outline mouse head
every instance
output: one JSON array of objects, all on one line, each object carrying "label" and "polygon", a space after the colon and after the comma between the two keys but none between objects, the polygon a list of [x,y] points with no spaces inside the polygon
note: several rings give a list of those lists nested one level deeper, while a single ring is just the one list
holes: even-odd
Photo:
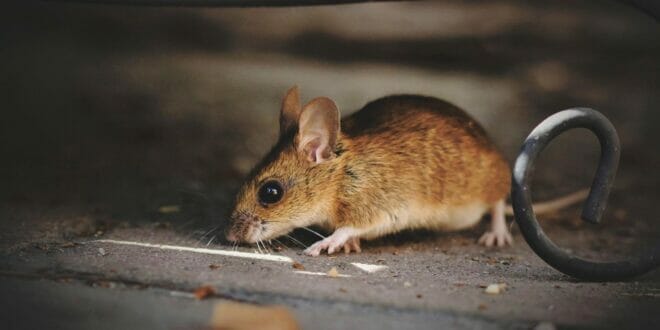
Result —
[{"label": "mouse head", "polygon": [[322,222],[325,218],[336,190],[337,182],[336,174],[340,118],[339,111],[333,101],[324,97],[316,98],[301,107],[298,88],[294,86],[287,93],[282,103],[279,122],[280,126],[279,140],[266,156],[252,171],[238,193],[227,233],[228,241],[253,243],[262,240],[268,240],[285,234],[296,228]]}]

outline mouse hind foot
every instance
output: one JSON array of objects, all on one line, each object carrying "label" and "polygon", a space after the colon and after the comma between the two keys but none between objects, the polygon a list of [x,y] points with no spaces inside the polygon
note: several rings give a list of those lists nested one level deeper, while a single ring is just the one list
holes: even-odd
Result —
[{"label": "mouse hind foot", "polygon": [[344,251],[347,255],[348,254],[352,252],[361,253],[360,238],[358,237],[354,237],[350,239],[344,244]]},{"label": "mouse hind foot", "polygon": [[502,247],[513,244],[512,236],[506,226],[505,211],[505,200],[500,200],[493,206],[491,214],[491,229],[482,235],[478,241],[478,243],[487,247],[495,246]]}]

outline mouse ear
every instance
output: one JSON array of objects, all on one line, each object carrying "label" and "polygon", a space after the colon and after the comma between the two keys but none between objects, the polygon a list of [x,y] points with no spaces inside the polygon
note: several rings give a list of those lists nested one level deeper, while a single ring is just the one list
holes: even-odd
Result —
[{"label": "mouse ear", "polygon": [[312,100],[304,107],[300,116],[296,148],[299,152],[303,153],[309,161],[317,164],[329,160],[335,156],[333,150],[337,141],[340,129],[340,116],[338,108],[333,101],[326,97],[320,97]]},{"label": "mouse ear", "polygon": [[283,99],[281,108],[280,117],[280,134],[281,136],[291,129],[297,125],[300,115],[302,110],[300,102],[299,90],[297,86],[292,86],[287,92]]}]

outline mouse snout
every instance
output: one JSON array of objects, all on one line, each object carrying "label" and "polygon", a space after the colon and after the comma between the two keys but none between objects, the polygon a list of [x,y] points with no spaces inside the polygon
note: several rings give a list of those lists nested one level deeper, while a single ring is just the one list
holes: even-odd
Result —
[{"label": "mouse snout", "polygon": [[232,215],[231,220],[232,225],[228,229],[225,234],[227,240],[231,242],[251,242],[253,241],[252,237],[257,230],[260,224],[260,222],[258,218],[252,215],[245,213],[242,212]]},{"label": "mouse snout", "polygon": [[225,233],[225,237],[229,242],[234,243],[238,242],[238,237],[232,229],[230,227]]}]

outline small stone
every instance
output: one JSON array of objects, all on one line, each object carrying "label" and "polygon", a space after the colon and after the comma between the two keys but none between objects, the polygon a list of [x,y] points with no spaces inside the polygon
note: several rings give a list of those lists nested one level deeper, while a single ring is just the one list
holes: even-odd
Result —
[{"label": "small stone", "polygon": [[502,283],[498,283],[500,284],[490,284],[485,288],[484,292],[488,294],[491,294],[496,295],[502,293],[505,289],[506,288],[506,284]]},{"label": "small stone", "polygon": [[404,287],[411,287],[412,285],[412,283],[407,281],[405,282],[404,283]]},{"label": "small stone", "polygon": [[214,264],[210,264],[209,267],[211,270],[215,270],[220,268],[221,266],[222,265]]},{"label": "small stone", "polygon": [[98,251],[99,255],[102,256],[106,256],[107,254],[107,253],[104,248],[99,248]]}]

